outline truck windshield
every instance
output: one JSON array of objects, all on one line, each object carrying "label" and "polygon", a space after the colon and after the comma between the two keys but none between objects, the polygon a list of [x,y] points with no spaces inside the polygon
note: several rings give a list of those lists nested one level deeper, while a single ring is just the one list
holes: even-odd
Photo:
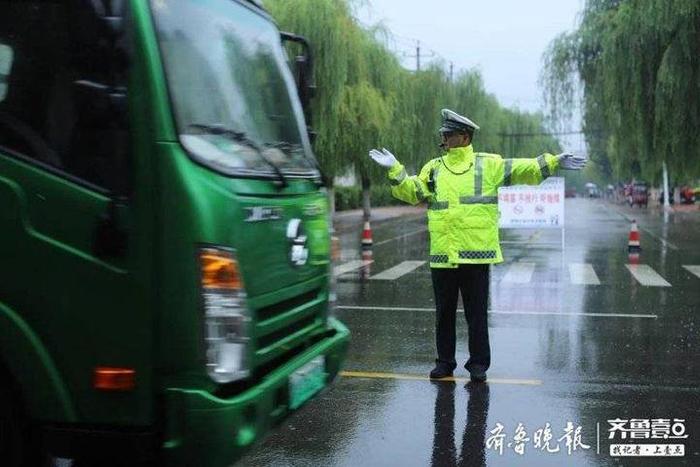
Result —
[{"label": "truck windshield", "polygon": [[[279,177],[279,170],[290,176],[317,176],[303,124],[302,109],[296,94],[295,84],[286,62],[287,58],[281,45],[279,32],[268,18],[233,0],[150,0],[154,17],[180,140],[191,155],[204,164],[230,175]],[[226,134],[242,134],[246,138],[227,138]]]}]

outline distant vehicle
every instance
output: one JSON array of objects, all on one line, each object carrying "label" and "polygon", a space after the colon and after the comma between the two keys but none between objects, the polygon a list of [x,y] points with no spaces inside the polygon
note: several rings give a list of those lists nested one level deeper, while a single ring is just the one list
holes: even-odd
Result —
[{"label": "distant vehicle", "polygon": [[[663,190],[661,190],[659,196],[659,203],[662,204],[664,203],[665,193]],[[669,203],[672,204],[674,204],[674,198],[672,194],[669,199]],[[673,192],[673,190],[670,191]]]},{"label": "distant vehicle", "polygon": [[570,187],[565,190],[565,198],[575,198],[577,193],[575,187]]},{"label": "distant vehicle", "polygon": [[596,198],[600,197],[600,191],[596,184],[589,182],[590,183],[586,183],[585,188],[586,186],[586,192],[589,198]]},{"label": "distant vehicle", "polygon": [[615,195],[615,188],[612,184],[608,184],[605,191],[605,195],[606,199],[613,199]]},{"label": "distant vehicle", "polygon": [[694,204],[695,200],[697,199],[696,194],[694,189],[688,186],[685,186],[680,188],[680,200],[681,204]]},{"label": "distant vehicle", "polygon": [[630,207],[633,207],[635,205],[646,208],[648,204],[649,194],[648,187],[646,183],[636,182],[632,186],[630,201]]}]

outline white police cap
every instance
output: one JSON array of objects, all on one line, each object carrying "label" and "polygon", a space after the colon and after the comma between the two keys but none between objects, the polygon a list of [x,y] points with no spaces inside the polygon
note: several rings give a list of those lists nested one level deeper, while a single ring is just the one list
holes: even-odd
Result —
[{"label": "white police cap", "polygon": [[458,114],[452,110],[446,109],[441,109],[441,115],[443,120],[442,125],[439,130],[439,132],[461,131],[467,131],[472,132],[481,128],[479,126],[468,118]]}]

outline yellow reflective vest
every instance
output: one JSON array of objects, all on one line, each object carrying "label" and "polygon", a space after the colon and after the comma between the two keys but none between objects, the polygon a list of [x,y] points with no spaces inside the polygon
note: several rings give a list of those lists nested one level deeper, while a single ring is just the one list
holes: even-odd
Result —
[{"label": "yellow reflective vest", "polygon": [[396,198],[414,205],[425,201],[428,205],[428,225],[430,236],[430,267],[451,268],[463,263],[478,264],[503,262],[499,241],[497,191],[499,187],[520,184],[537,185],[558,169],[558,159],[552,154],[543,154],[536,158],[504,159],[497,154],[477,153],[470,146],[451,149],[444,155],[427,162],[417,176],[408,176],[403,165],[397,162],[388,172],[392,194]]}]

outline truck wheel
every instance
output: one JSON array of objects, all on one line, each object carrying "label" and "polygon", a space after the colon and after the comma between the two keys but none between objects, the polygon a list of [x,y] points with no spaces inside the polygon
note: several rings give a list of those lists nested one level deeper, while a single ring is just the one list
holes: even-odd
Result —
[{"label": "truck wheel", "polygon": [[23,418],[20,409],[20,405],[7,379],[5,374],[0,373],[0,458],[3,466],[14,467],[29,465],[27,459],[25,459],[26,435],[26,423]]}]

